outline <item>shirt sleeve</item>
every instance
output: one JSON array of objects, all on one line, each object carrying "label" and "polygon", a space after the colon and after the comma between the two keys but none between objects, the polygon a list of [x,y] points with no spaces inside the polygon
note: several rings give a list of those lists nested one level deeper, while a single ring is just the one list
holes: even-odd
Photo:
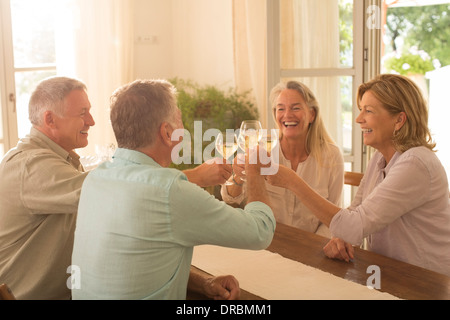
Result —
[{"label": "shirt sleeve", "polygon": [[204,244],[210,244],[236,248],[258,250],[267,248],[272,240],[276,224],[271,208],[262,202],[252,202],[243,209],[234,208],[219,200],[201,188],[183,179],[177,179],[171,189],[169,203],[172,220],[173,235],[178,243],[185,246],[192,246]]},{"label": "shirt sleeve", "polygon": [[226,185],[222,185],[221,188],[221,194],[223,201],[224,201],[229,204],[240,204],[244,201],[246,197],[245,190],[245,186],[243,186],[242,191],[237,197],[232,197],[228,192],[227,187]]},{"label": "shirt sleeve", "polygon": [[49,152],[37,154],[30,156],[24,164],[21,179],[21,200],[25,207],[29,209],[31,213],[39,214],[43,213],[48,214],[53,214],[60,213],[64,214],[77,212],[78,204],[82,185],[87,173],[83,173],[79,171],[62,158]]},{"label": "shirt sleeve", "polygon": [[[430,187],[430,175],[424,163],[415,157],[405,157],[405,159],[400,160],[392,167],[384,180],[377,186],[373,190],[358,206],[357,203],[361,198],[363,191],[364,185],[361,185],[357,195],[358,197],[349,208],[340,210],[333,218],[330,225],[330,229],[333,235],[355,245],[359,245],[365,237],[380,230],[390,224],[398,218],[423,204],[427,200]],[[372,176],[368,179],[377,179],[377,176]],[[369,182],[365,179],[365,183]]]}]

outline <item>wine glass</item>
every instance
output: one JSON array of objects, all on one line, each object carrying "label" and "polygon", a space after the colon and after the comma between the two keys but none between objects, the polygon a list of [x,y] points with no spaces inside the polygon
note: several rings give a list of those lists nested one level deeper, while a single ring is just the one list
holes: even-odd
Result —
[{"label": "wine glass", "polygon": [[238,142],[239,146],[244,152],[248,149],[253,148],[257,146],[262,136],[262,126],[259,120],[244,120],[241,124],[239,137],[238,138]]},{"label": "wine glass", "polygon": [[[220,132],[216,138],[215,143],[216,150],[220,153],[225,161],[226,161],[232,157],[237,150],[238,148],[238,144],[236,135],[233,130],[228,131],[228,130],[225,132]],[[233,185],[233,183],[226,180],[225,185]]]},{"label": "wine glass", "polygon": [[[238,140],[238,144],[242,151],[246,152],[247,149],[252,149],[258,146],[260,140],[262,136],[262,126],[260,121],[256,120],[245,120],[241,123],[240,130]],[[241,177],[242,182],[247,180],[245,178]],[[242,174],[245,175],[245,171],[242,171]]]},{"label": "wine glass", "polygon": [[262,136],[259,142],[259,146],[264,149],[270,154],[272,150],[276,147],[279,142],[279,140],[278,129],[274,129],[270,130],[263,130]]}]

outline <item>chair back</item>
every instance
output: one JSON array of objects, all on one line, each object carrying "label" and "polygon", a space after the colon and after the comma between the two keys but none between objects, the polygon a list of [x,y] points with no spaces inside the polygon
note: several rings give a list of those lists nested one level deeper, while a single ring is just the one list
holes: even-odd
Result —
[{"label": "chair back", "polygon": [[362,173],[346,171],[344,173],[344,183],[353,186],[359,186],[360,184],[360,182],[363,177],[363,173]]},{"label": "chair back", "polygon": [[10,288],[5,284],[0,284],[0,300],[16,300],[16,299]]}]

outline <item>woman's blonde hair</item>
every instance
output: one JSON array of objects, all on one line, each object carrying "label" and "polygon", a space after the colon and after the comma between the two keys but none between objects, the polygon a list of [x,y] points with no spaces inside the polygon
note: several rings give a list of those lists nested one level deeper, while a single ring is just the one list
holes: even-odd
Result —
[{"label": "woman's blonde hair", "polygon": [[177,107],[176,90],[172,84],[164,80],[138,80],[118,88],[113,94],[111,98],[110,114],[111,122],[116,138],[119,147],[133,150],[151,145],[154,141],[160,126],[165,121],[174,126]]},{"label": "woman's blonde hair", "polygon": [[306,140],[306,151],[316,159],[321,166],[324,166],[323,160],[325,154],[329,152],[330,144],[335,145],[336,144],[327,131],[323,122],[321,115],[318,101],[313,93],[305,84],[295,81],[289,81],[285,83],[283,82],[278,84],[271,90],[270,97],[274,119],[276,119],[276,114],[277,100],[282,91],[288,89],[296,90],[303,98],[308,107],[314,110],[315,114],[315,120],[310,124]]},{"label": "woman's blonde hair", "polygon": [[393,134],[393,140],[396,150],[400,152],[404,152],[414,147],[424,146],[433,151],[436,145],[432,140],[428,125],[428,109],[427,104],[418,86],[411,80],[404,76],[392,74],[383,74],[360,86],[357,93],[357,103],[359,108],[363,96],[367,91],[371,91],[387,111],[392,115],[396,115],[402,112],[406,114],[406,122],[400,129]]}]

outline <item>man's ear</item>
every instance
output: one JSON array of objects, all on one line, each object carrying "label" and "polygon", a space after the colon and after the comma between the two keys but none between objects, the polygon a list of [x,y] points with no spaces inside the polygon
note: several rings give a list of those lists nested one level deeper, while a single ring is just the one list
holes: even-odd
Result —
[{"label": "man's ear", "polygon": [[44,118],[44,124],[45,126],[53,129],[56,128],[56,123],[54,115],[52,111],[47,111],[49,110],[45,111],[43,116]]},{"label": "man's ear", "polygon": [[173,143],[171,139],[172,134],[173,130],[170,124],[166,122],[163,122],[160,127],[160,136],[163,143],[169,147],[171,147]]}]

